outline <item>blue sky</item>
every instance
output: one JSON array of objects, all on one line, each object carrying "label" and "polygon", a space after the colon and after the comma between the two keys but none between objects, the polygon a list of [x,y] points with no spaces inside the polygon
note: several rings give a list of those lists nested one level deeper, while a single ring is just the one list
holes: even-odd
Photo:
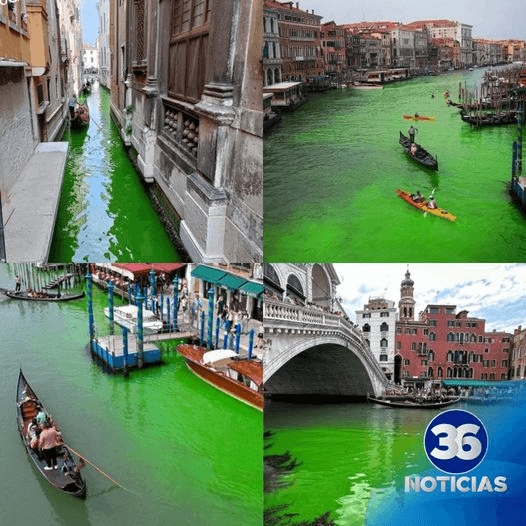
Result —
[{"label": "blue sky", "polygon": [[98,12],[96,8],[97,0],[82,0],[82,5],[81,7],[82,11],[83,33],[83,38],[84,42],[90,45],[94,45],[98,32]]},{"label": "blue sky", "polygon": [[300,9],[312,11],[324,17],[322,22],[327,22],[333,20],[338,24],[363,21],[388,20],[405,23],[420,19],[438,18],[443,19],[454,19],[473,26],[473,36],[488,38],[509,38],[526,39],[526,2],[522,0],[443,0],[439,2],[426,0],[405,0],[397,2],[390,0],[326,0],[301,0],[299,4]]},{"label": "blue sky", "polygon": [[[420,312],[429,304],[451,304],[457,306],[457,311],[468,310],[472,316],[486,319],[486,330],[503,330],[511,332],[520,325],[526,328],[526,264],[414,264],[409,264],[409,270],[414,284],[414,298],[416,302],[416,313]],[[338,289],[338,295],[343,298],[343,303],[351,320],[356,321],[355,310],[363,308],[369,297],[381,296],[394,301],[396,306],[400,298],[400,285],[408,268],[407,264],[334,264],[342,282]]]}]

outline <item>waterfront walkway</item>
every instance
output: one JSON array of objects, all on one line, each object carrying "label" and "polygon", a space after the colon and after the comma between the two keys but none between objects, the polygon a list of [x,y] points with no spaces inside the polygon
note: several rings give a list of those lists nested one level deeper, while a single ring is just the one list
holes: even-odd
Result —
[{"label": "waterfront walkway", "polygon": [[11,263],[30,262],[42,263],[47,261],[54,230],[56,217],[60,198],[69,146],[67,142],[50,142],[39,144],[26,164],[18,180],[7,197],[2,200],[2,212],[4,223],[4,230],[6,253],[6,260]]}]

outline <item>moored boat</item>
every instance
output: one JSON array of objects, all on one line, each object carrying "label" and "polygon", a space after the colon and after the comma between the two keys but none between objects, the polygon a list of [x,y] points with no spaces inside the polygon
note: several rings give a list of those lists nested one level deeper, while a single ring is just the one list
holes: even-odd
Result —
[{"label": "moored boat", "polygon": [[[127,305],[119,307],[114,307],[114,321],[120,325],[125,327],[133,333],[137,333],[138,313],[138,307],[134,305]],[[143,309],[143,330],[145,334],[152,333],[157,333],[163,329],[163,325],[162,321],[158,319],[152,311],[147,309]],[[105,316],[109,318],[109,306],[104,309]]]},{"label": "moored boat", "polygon": [[31,301],[58,302],[69,301],[82,298],[85,294],[84,292],[73,294],[66,294],[50,293],[46,291],[22,291],[16,292],[16,291],[7,289],[4,292],[7,296],[13,299]]},{"label": "moored boat", "polygon": [[[428,151],[424,149],[421,145],[414,143],[400,131],[400,137],[399,142],[402,146],[406,152],[408,156],[418,163],[427,168],[434,170],[438,170],[438,162],[436,158],[431,155]],[[411,147],[413,143],[416,147],[415,154],[411,153]]]},{"label": "moored boat", "polygon": [[241,359],[234,351],[222,349],[210,351],[200,346],[188,344],[182,344],[177,347],[177,351],[186,359],[187,366],[197,375],[205,381],[229,395],[257,409],[262,411],[264,402],[263,391],[263,371],[262,362],[258,359]]},{"label": "moored boat", "polygon": [[506,111],[508,112],[494,113],[478,113],[470,114],[462,112],[461,115],[461,119],[465,122],[477,127],[515,124],[517,123],[516,112],[514,111]]},{"label": "moored boat", "polygon": [[42,475],[53,486],[67,493],[83,499],[86,495],[86,483],[80,474],[80,470],[66,445],[63,444],[57,447],[57,468],[46,470],[46,462],[35,449],[31,448],[28,433],[29,426],[40,410],[46,412],[44,407],[28,383],[20,369],[18,381],[16,402],[17,412],[17,419],[19,431],[23,442],[27,452],[33,462]]},{"label": "moored boat", "polygon": [[424,201],[425,202],[416,202],[413,198],[411,193],[405,191],[400,189],[396,189],[398,196],[413,206],[423,211],[434,215],[440,217],[447,219],[451,221],[455,221],[457,217],[453,215],[446,210],[439,207],[435,208],[429,208],[428,203]]},{"label": "moored boat", "polygon": [[370,403],[374,403],[388,407],[395,408],[424,409],[438,409],[452,405],[457,403],[461,400],[458,398],[437,402],[420,401],[422,402],[408,400],[400,401],[391,400],[383,399],[379,399],[368,396],[367,398]]}]

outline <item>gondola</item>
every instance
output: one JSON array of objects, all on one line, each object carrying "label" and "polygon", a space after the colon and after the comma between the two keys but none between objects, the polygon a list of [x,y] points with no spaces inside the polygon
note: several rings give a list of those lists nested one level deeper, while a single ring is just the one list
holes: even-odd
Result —
[{"label": "gondola", "polygon": [[398,196],[408,203],[424,212],[453,221],[457,220],[455,216],[446,210],[439,207],[435,208],[429,208],[427,201],[421,202],[415,202],[413,198],[411,193],[400,189],[396,189]]},{"label": "gondola", "polygon": [[499,114],[495,113],[481,113],[469,114],[462,112],[461,115],[461,119],[465,122],[477,127],[486,126],[517,124],[516,111],[509,111],[507,112],[503,112]]},{"label": "gondola", "polygon": [[57,469],[45,470],[46,462],[30,446],[27,434],[28,427],[40,409],[45,412],[44,407],[28,383],[20,369],[18,381],[16,405],[17,409],[17,421],[20,434],[24,445],[28,454],[35,465],[40,472],[48,481],[51,485],[67,493],[80,498],[85,498],[86,494],[86,483],[78,471],[77,464],[73,458],[69,450],[64,444],[59,447],[57,458]]},{"label": "gondola", "polygon": [[405,400],[407,401],[395,401],[378,399],[368,396],[367,398],[370,403],[374,403],[388,407],[397,408],[424,409],[438,409],[452,405],[458,403],[461,398],[457,398],[441,402],[420,402]]},{"label": "gondola", "polygon": [[400,137],[399,142],[403,147],[409,157],[418,163],[427,168],[434,170],[438,170],[438,163],[437,159],[433,156],[421,146],[415,143],[416,145],[416,150],[415,155],[411,154],[411,140],[407,137],[400,131]]},{"label": "gondola", "polygon": [[83,292],[76,294],[60,294],[60,296],[56,293],[41,292],[42,297],[36,297],[30,296],[27,291],[14,292],[16,291],[7,289],[3,291],[7,296],[13,299],[23,300],[30,301],[37,301],[58,302],[69,301],[77,299],[84,297],[85,293]]},{"label": "gondola", "polygon": [[86,102],[82,104],[77,104],[74,110],[73,115],[70,115],[70,124],[71,128],[76,129],[82,129],[89,126],[90,119],[90,115],[89,108]]}]

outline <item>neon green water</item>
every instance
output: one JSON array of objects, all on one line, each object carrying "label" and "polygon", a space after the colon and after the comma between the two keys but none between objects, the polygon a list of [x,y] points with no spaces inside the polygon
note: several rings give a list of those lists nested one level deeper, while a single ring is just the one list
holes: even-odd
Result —
[{"label": "neon green water", "polygon": [[[282,128],[267,139],[264,148],[265,178],[265,259],[269,261],[385,262],[390,261],[457,262],[523,261],[526,257],[526,218],[512,202],[508,189],[511,178],[512,143],[518,134],[516,125],[476,130],[461,121],[457,110],[445,104],[443,94],[447,89],[457,101],[459,81],[473,86],[482,74],[480,70],[418,79],[386,86],[383,90],[364,91],[345,89],[314,95],[307,104],[293,114],[285,115]],[[398,143],[400,130],[406,134],[410,124],[402,115],[416,113],[436,117],[436,122],[418,122],[416,140],[438,158],[439,172],[426,170],[409,159]],[[455,223],[423,214],[396,196],[395,188],[430,194],[435,188],[437,204],[458,217]]]},{"label": "neon green water", "polygon": [[172,244],[151,204],[147,194],[123,146],[117,130],[110,117],[110,94],[96,82],[88,102],[92,119],[88,130],[68,130],[63,139],[70,142],[70,149],[55,229],[49,258],[50,262],[87,261],[179,261],[180,257]]},{"label": "neon green water", "polygon": [[[0,379],[0,422],[3,432],[0,468],[3,474],[0,481],[0,524],[8,525],[37,523],[42,526],[61,525],[205,525],[229,526],[233,524],[261,525],[262,508],[262,417],[261,413],[213,388],[191,373],[178,354],[165,354],[165,364],[131,372],[129,378],[107,375],[93,362],[86,350],[88,332],[86,299],[72,302],[47,304],[12,300],[0,295],[0,356],[3,364]],[[88,487],[87,499],[83,501],[62,494],[45,482],[29,460],[21,442],[16,425],[15,392],[19,367],[57,421],[69,444],[127,489],[122,490],[88,466],[83,471]],[[109,329],[103,310],[107,303],[106,296],[94,288],[94,309],[98,335],[107,334]],[[0,265],[0,287],[12,288],[15,277],[6,265]]]}]

